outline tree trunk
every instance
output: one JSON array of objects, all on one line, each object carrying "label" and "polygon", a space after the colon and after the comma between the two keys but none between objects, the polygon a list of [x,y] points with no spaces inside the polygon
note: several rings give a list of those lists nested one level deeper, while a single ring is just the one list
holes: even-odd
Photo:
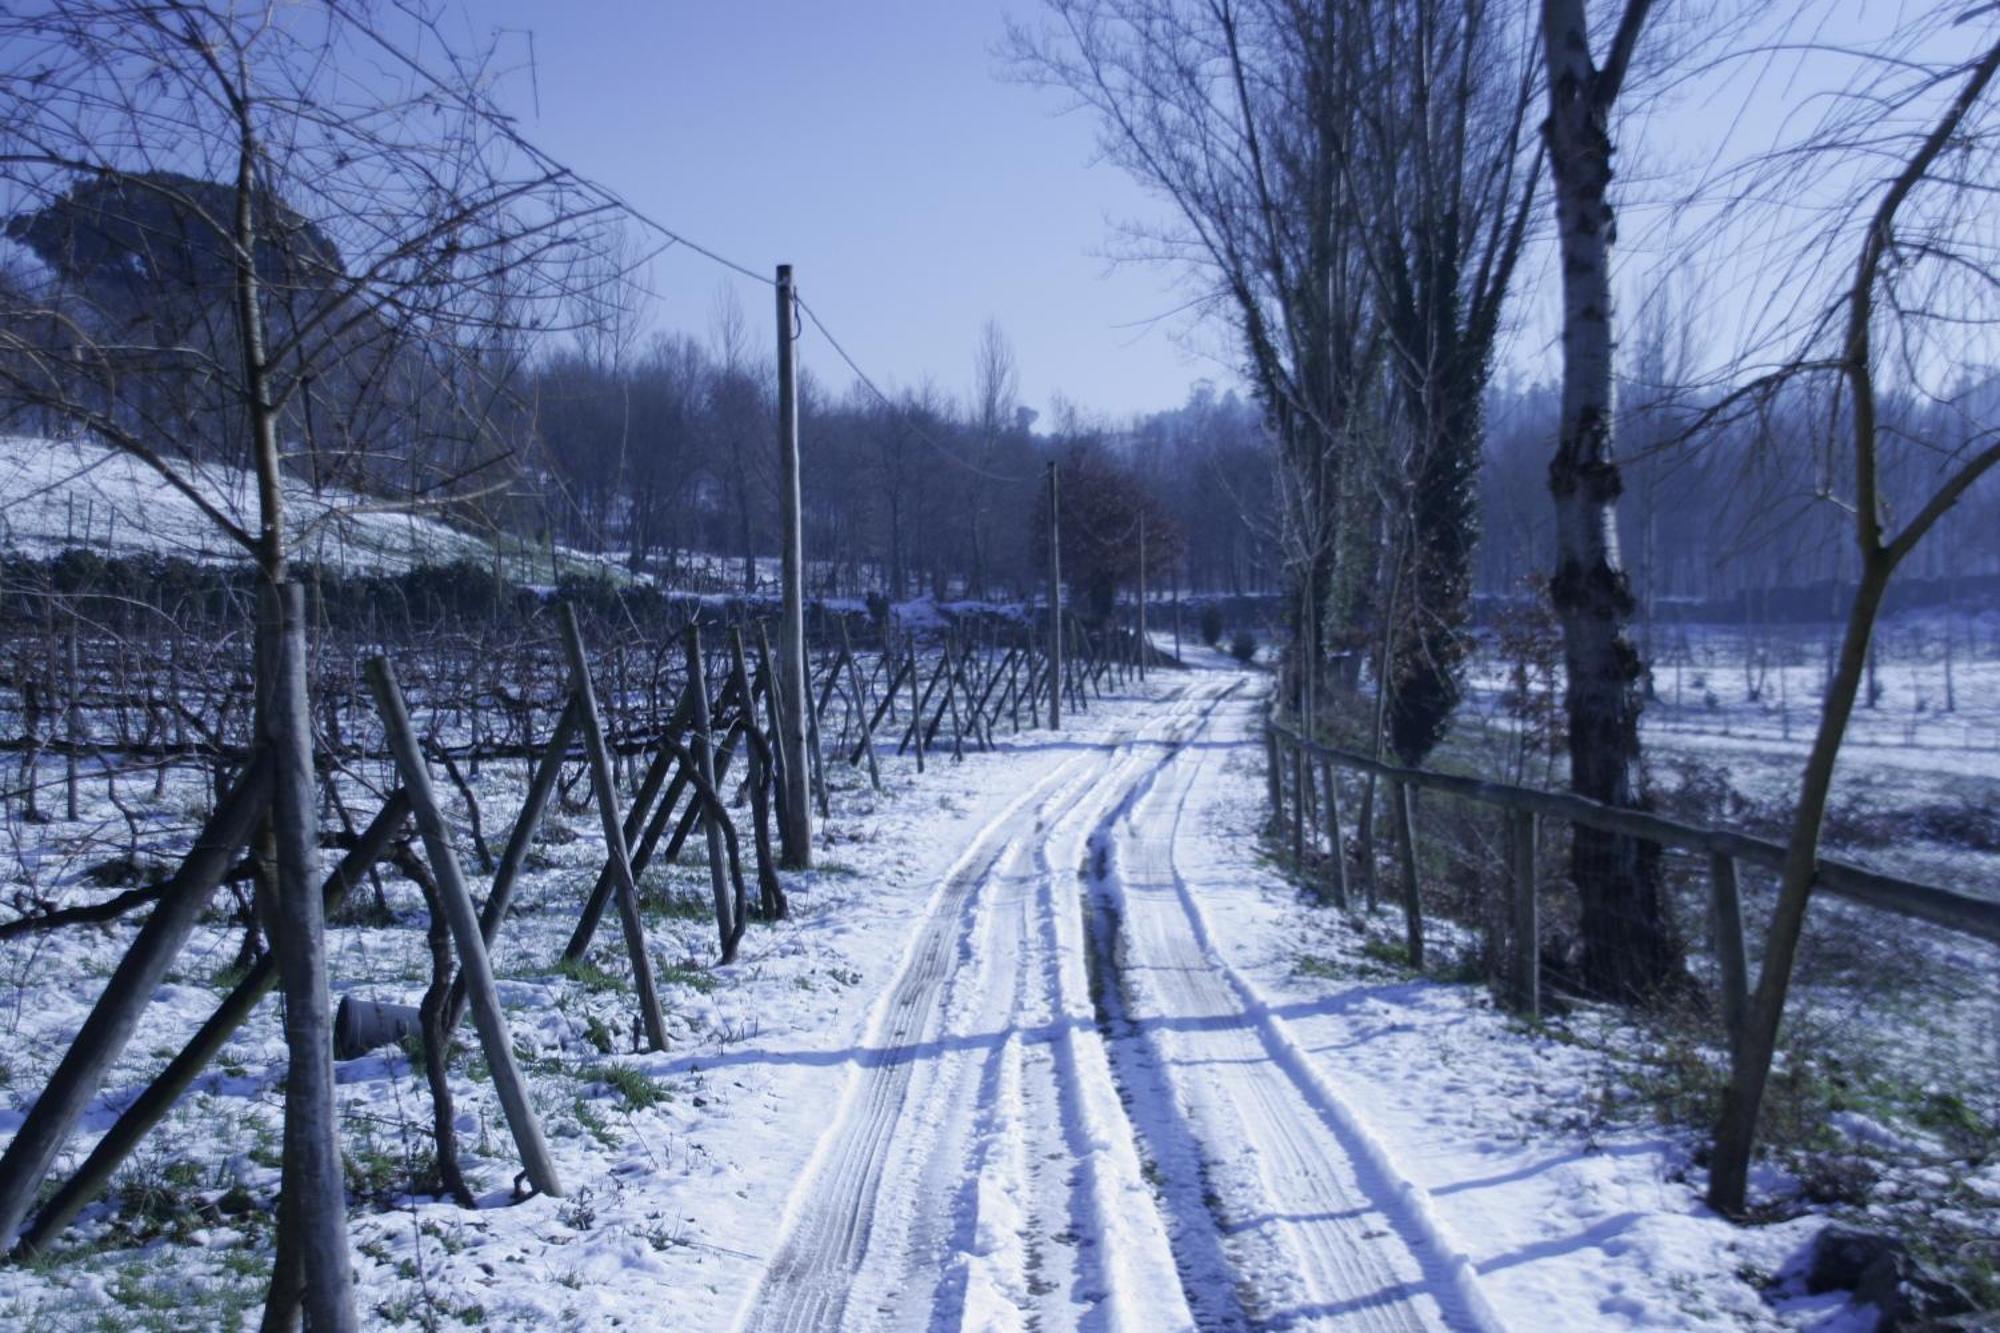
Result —
[{"label": "tree trunk", "polygon": [[[1548,476],[1556,514],[1557,565],[1550,592],[1563,631],[1572,791],[1616,807],[1642,808],[1639,719],[1643,704],[1641,661],[1626,631],[1636,606],[1619,555],[1615,508],[1622,484],[1613,449],[1613,332],[1610,263],[1616,228],[1607,196],[1612,174],[1608,120],[1629,47],[1645,8],[1642,0],[1629,6],[1606,71],[1591,61],[1583,0],[1544,0],[1543,17],[1551,112],[1545,127],[1554,182],[1562,270],[1564,379],[1559,443]],[[1574,831],[1571,872],[1581,898],[1582,982],[1594,993],[1631,998],[1650,994],[1670,976],[1678,962],[1661,902],[1658,845],[1579,827]]]}]

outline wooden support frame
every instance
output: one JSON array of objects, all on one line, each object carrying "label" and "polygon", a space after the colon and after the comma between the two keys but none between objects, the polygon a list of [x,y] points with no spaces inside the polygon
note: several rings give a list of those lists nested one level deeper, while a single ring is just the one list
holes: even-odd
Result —
[{"label": "wooden support frame", "polygon": [[[481,930],[407,710],[388,658],[379,655],[368,662],[364,672],[384,721],[389,741],[438,890],[466,982],[476,1030],[528,1181],[540,1192],[560,1197],[563,1188],[515,1059],[505,1014],[500,1004]],[[594,729],[595,717],[592,712],[585,726]]]}]

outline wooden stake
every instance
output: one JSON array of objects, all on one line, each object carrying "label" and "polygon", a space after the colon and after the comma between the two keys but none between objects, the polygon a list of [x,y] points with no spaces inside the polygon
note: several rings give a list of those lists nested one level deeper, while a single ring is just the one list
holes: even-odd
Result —
[{"label": "wooden stake", "polygon": [[566,654],[570,667],[572,693],[578,707],[578,726],[587,752],[613,884],[613,898],[618,911],[639,1001],[641,1021],[652,1050],[663,1050],[668,1043],[652,970],[652,963],[640,910],[636,883],[631,870],[620,799],[608,747],[603,732],[580,631],[571,605],[564,603],[561,620]]},{"label": "wooden stake", "polygon": [[[499,1001],[482,933],[402,695],[387,657],[376,656],[368,662],[364,672],[378,707],[445,910],[469,994],[474,1021],[489,1068],[528,1180],[542,1193],[559,1197],[563,1190],[514,1055],[505,1014]],[[587,725],[594,729],[596,719],[592,709]]]},{"label": "wooden stake", "polygon": [[1539,992],[1540,970],[1537,882],[1538,878],[1538,819],[1532,811],[1511,811],[1508,816],[1512,831],[1513,853],[1511,931],[1513,943],[1511,973],[1514,1008],[1520,1013],[1531,1018],[1539,1016]]},{"label": "wooden stake", "polygon": [[104,1076],[126,1047],[140,1018],[234,858],[266,810],[272,765],[261,746],[201,833],[126,952],[41,1095],[33,1103],[0,1160],[0,1242],[14,1235],[33,1203],[35,1192],[102,1084]]},{"label": "wooden stake", "polygon": [[[691,622],[687,628],[686,641],[689,666],[689,683],[695,702],[691,741],[696,773],[711,788],[716,788],[717,778],[711,720],[709,713],[699,627],[698,623]],[[709,859],[713,904],[722,948],[726,953],[735,937],[732,907],[720,830],[713,819],[702,819]],[[754,723],[754,698],[745,698],[742,702],[746,718]],[[690,813],[699,806],[699,802],[690,802]]]},{"label": "wooden stake", "polygon": [[[491,889],[480,913],[481,936],[489,949],[494,942],[511,900],[511,891],[554,788],[578,724],[579,707],[573,695],[568,700],[531,779],[529,790],[496,870]],[[467,996],[465,977],[462,970],[453,980],[443,1013],[443,1029],[448,1033],[454,1031],[462,1019]]]},{"label": "wooden stake", "polygon": [[[856,713],[865,718],[867,713],[867,696],[852,649],[845,618],[840,619],[842,649],[847,661],[850,685],[854,696]],[[878,793],[882,788],[879,769],[872,738],[872,727],[864,727],[858,748],[866,757],[871,786]]]}]

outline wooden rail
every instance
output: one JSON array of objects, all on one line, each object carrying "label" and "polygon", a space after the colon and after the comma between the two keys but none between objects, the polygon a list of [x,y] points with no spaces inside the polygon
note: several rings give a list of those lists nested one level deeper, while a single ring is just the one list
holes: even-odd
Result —
[{"label": "wooden rail", "polygon": [[[1739,1032],[1747,1006],[1748,981],[1737,882],[1739,862],[1781,871],[1787,853],[1783,843],[1738,832],[1692,824],[1650,812],[1612,807],[1574,795],[1400,765],[1314,741],[1274,717],[1267,719],[1268,794],[1280,822],[1288,825],[1294,864],[1303,865],[1308,826],[1322,817],[1313,793],[1315,765],[1326,793],[1324,816],[1334,854],[1333,895],[1345,907],[1347,890],[1340,838],[1341,821],[1331,768],[1344,768],[1385,781],[1397,845],[1411,962],[1422,965],[1423,936],[1415,869],[1415,835],[1407,796],[1414,788],[1431,790],[1506,811],[1510,892],[1508,922],[1514,943],[1507,956],[1507,998],[1516,1009],[1531,1015],[1539,1011],[1539,969],[1535,855],[1540,819],[1556,819],[1703,855],[1710,870],[1711,902],[1710,922],[1722,991],[1722,1013],[1732,1041]],[[1829,857],[1816,862],[1816,885],[1837,897],[2000,945],[2000,901],[1884,874]]]},{"label": "wooden rail", "polygon": [[[1649,812],[1614,808],[1577,796],[1427,770],[1408,768],[1307,740],[1285,724],[1272,722],[1273,728],[1285,742],[1338,765],[1407,786],[1430,789],[1500,808],[1556,818],[1681,849],[1781,870],[1787,849],[1779,842],[1734,831],[1697,826]],[[1891,876],[1835,859],[1821,857],[1816,866],[1816,884],[1837,896],[2000,944],[2000,901],[1981,899],[1954,890]]]}]

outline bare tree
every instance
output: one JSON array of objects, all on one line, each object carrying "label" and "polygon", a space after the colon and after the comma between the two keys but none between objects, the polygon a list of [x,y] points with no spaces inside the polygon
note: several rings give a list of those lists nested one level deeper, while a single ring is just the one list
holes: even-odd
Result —
[{"label": "bare tree", "polygon": [[1012,48],[1024,77],[1065,90],[1100,119],[1106,155],[1171,204],[1178,226],[1134,239],[1142,256],[1184,264],[1197,284],[1196,305],[1227,311],[1278,445],[1283,537],[1296,633],[1291,689],[1311,726],[1313,690],[1336,621],[1347,619],[1376,548],[1349,510],[1366,501],[1351,464],[1359,443],[1352,429],[1376,335],[1353,219],[1353,188],[1336,146],[1353,133],[1358,104],[1342,49],[1351,6],[1278,0],[1050,0],[1051,21],[1043,30],[1013,29]]},{"label": "bare tree", "polygon": [[[341,453],[361,477],[382,478],[380,463],[425,460],[434,493],[411,486],[398,502],[437,502],[506,456],[461,376],[432,393],[442,363],[475,367],[494,291],[538,270],[559,290],[563,258],[596,211],[558,167],[516,156],[510,130],[485,101],[486,67],[476,58],[433,70],[408,53],[442,39],[422,12],[343,3],[286,11],[185,0],[56,0],[1,19],[0,190],[10,225],[47,271],[0,310],[0,397],[8,411],[61,422],[137,458],[190,500],[254,562],[267,593],[268,646],[258,657],[261,743],[272,758],[276,941],[287,1013],[284,1201],[266,1326],[289,1326],[302,1311],[315,1329],[354,1328],[329,1040],[330,1014],[318,868],[317,797],[304,666],[304,629],[285,494],[289,459]],[[255,503],[247,514],[203,474],[206,463],[241,459],[255,478]],[[452,437],[475,442],[471,456],[429,451]],[[20,1217],[0,1216],[0,1234],[11,1234]],[[386,443],[358,448],[362,429]]]},{"label": "bare tree", "polygon": [[1992,293],[2000,284],[2000,267],[1995,264],[1989,199],[2000,143],[1983,102],[2000,70],[2000,43],[1988,18],[1986,44],[1968,59],[1935,70],[1897,61],[1906,74],[1902,86],[1870,87],[1852,99],[1867,117],[1841,126],[1828,137],[1835,147],[1881,152],[1880,107],[1907,107],[1947,86],[1956,90],[1887,184],[1863,227],[1851,281],[1816,330],[1808,353],[1749,385],[1748,394],[1765,395],[1800,377],[1831,376],[1845,398],[1851,492],[1838,498],[1850,516],[1860,575],[1805,767],[1756,991],[1732,1060],[1732,1073],[1715,1139],[1707,1200],[1720,1212],[1738,1216],[1744,1209],[1757,1122],[1814,885],[1819,848],[1837,759],[1868,665],[1871,640],[1890,579],[1918,545],[1984,475],[2000,465],[2000,429],[1989,422],[1961,437],[1955,450],[1920,473],[1913,492],[1895,498],[1884,483],[1890,434],[1882,421],[1883,379],[1894,375],[1916,385],[1950,374],[1969,329],[1993,327]]},{"label": "bare tree", "polygon": [[1403,0],[1374,8],[1342,38],[1349,86],[1360,99],[1353,135],[1335,138],[1340,165],[1364,221],[1356,231],[1383,329],[1404,447],[1389,479],[1397,525],[1402,613],[1393,617],[1388,727],[1397,753],[1408,763],[1420,763],[1442,736],[1458,701],[1478,523],[1476,480],[1484,437],[1482,406],[1506,297],[1525,241],[1539,175],[1527,125],[1537,69],[1529,27],[1486,0]]},{"label": "bare tree", "polygon": [[[1012,424],[1017,401],[1018,377],[1013,351],[997,321],[989,318],[983,325],[974,353],[973,424],[979,443],[978,464],[989,472],[996,466],[999,441]],[[976,485],[970,487],[970,558],[968,570],[968,594],[976,599],[986,595],[989,535],[986,530],[990,488]]]}]

